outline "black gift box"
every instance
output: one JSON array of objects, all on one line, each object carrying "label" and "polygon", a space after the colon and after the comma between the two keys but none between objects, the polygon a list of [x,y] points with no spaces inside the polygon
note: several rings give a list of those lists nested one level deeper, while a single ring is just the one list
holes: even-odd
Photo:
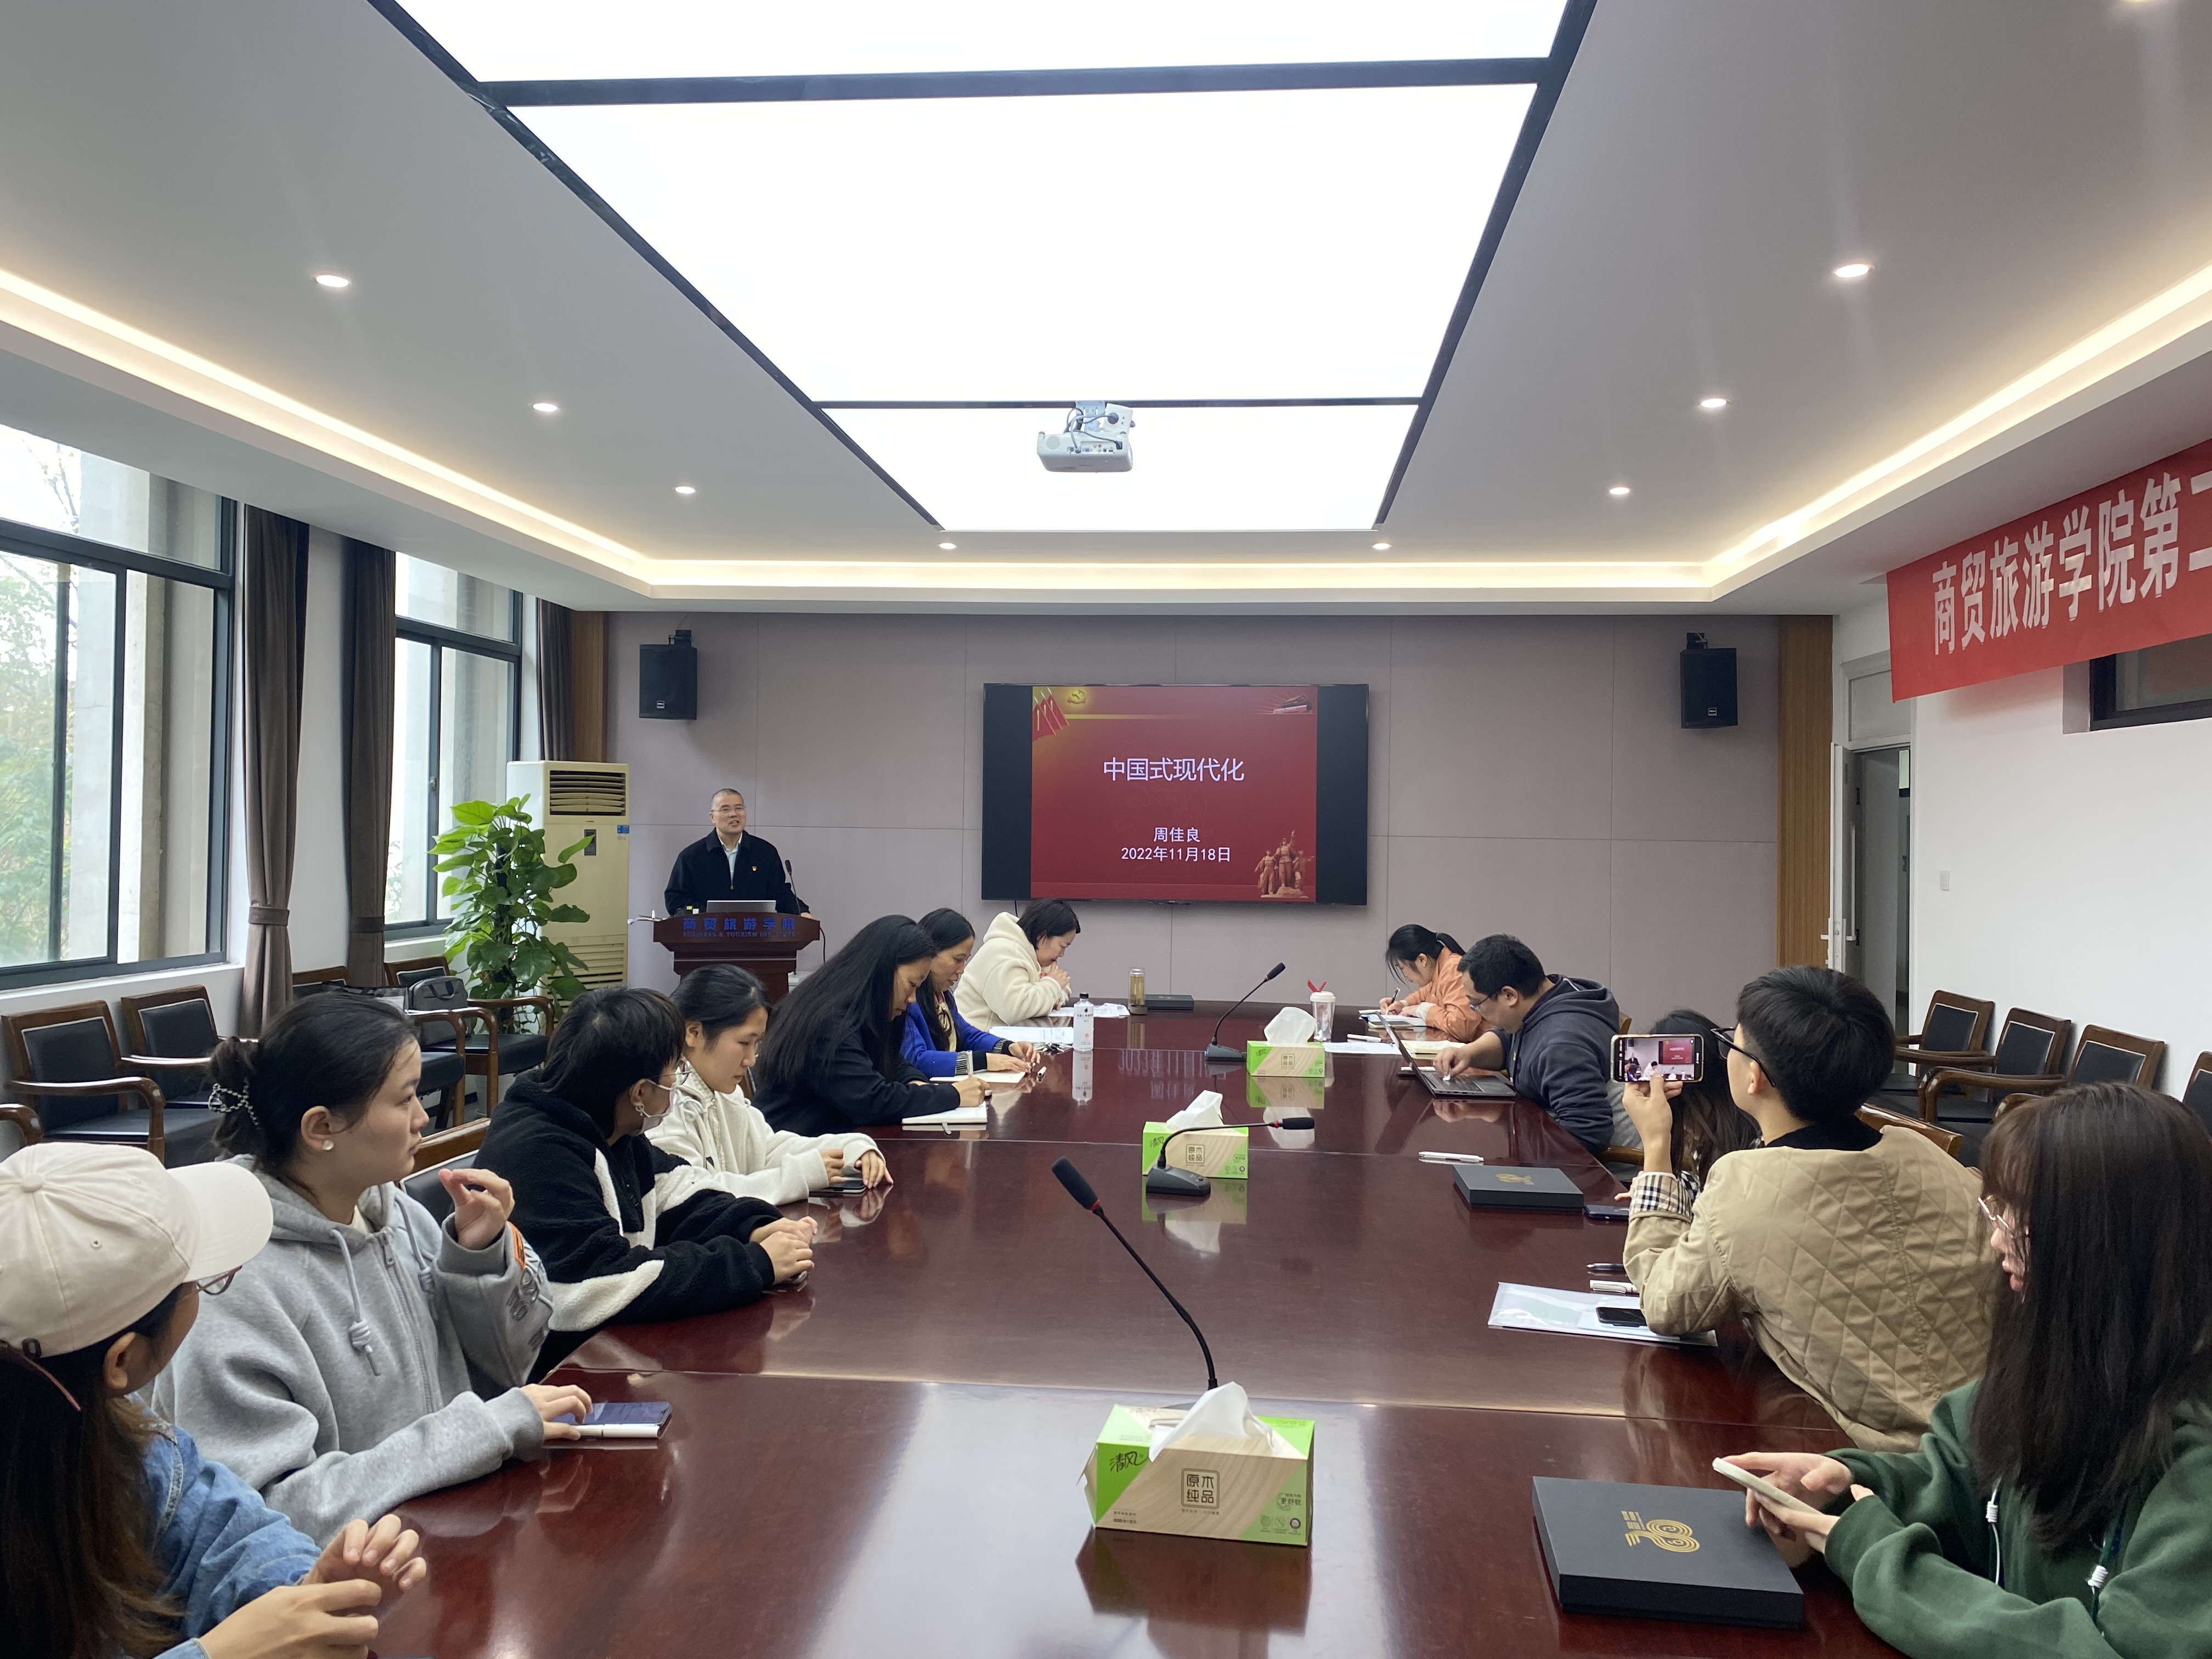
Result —
[{"label": "black gift box", "polygon": [[1582,1209],[1586,1200],[1581,1188],[1561,1170],[1545,1167],[1516,1167],[1455,1164],[1455,1181],[1462,1197],[1471,1206],[1567,1211]]},{"label": "black gift box", "polygon": [[1563,1611],[1621,1614],[1792,1629],[1802,1624],[1802,1591],[1764,1529],[1745,1525],[1743,1493],[1737,1492],[1536,1477],[1532,1482],[1535,1523],[1555,1595]]}]

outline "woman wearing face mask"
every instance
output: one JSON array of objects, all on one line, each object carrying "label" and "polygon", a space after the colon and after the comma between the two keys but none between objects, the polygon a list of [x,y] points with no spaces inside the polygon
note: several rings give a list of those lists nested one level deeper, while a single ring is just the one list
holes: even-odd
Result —
[{"label": "woman wearing face mask", "polygon": [[297,1002],[273,1021],[257,1046],[227,1040],[210,1060],[224,1116],[217,1142],[253,1171],[274,1210],[272,1241],[204,1315],[155,1389],[152,1402],[312,1537],[327,1540],[346,1519],[489,1473],[508,1457],[575,1432],[553,1419],[590,1408],[577,1388],[523,1387],[552,1318],[543,1273],[507,1224],[514,1196],[506,1181],[485,1170],[449,1170],[441,1176],[453,1210],[442,1224],[401,1188],[427,1120],[416,1092],[422,1061],[412,1026],[392,1006],[374,998],[333,992]]},{"label": "woman wearing face mask", "polygon": [[124,1654],[173,1659],[283,1659],[362,1654],[378,1636],[376,1613],[422,1579],[418,1537],[394,1516],[346,1522],[321,1552],[231,1471],[204,1455],[188,1431],[152,1419],[131,1398],[155,1382],[206,1307],[225,1292],[270,1235],[270,1202],[251,1173],[225,1163],[167,1171],[143,1149],[53,1142],[29,1146],[0,1165],[0,1651],[43,1659],[114,1659]]},{"label": "woman wearing face mask", "polygon": [[955,1075],[957,1055],[963,1051],[975,1056],[975,1064],[985,1070],[1021,1072],[1034,1066],[1040,1056],[1033,1044],[999,1037],[970,1024],[957,1010],[955,991],[976,947],[974,930],[963,914],[950,908],[939,908],[922,918],[920,925],[937,950],[927,976],[908,1006],[902,1036],[904,1059],[928,1077],[946,1078]]},{"label": "woman wearing face mask", "polygon": [[908,917],[893,915],[872,921],[790,994],[780,1007],[761,1049],[757,1073],[760,1109],[772,1127],[799,1135],[848,1134],[861,1126],[936,1114],[982,1101],[982,1083],[978,1076],[933,1080],[902,1057],[899,1043],[908,1004],[928,975],[937,953],[929,935]]},{"label": "woman wearing face mask", "polygon": [[672,1106],[646,1133],[655,1147],[686,1163],[669,1188],[677,1204],[694,1185],[780,1205],[798,1202],[851,1171],[868,1188],[891,1183],[881,1152],[866,1135],[856,1133],[805,1136],[774,1130],[748,1099],[743,1088],[769,1021],[763,988],[751,972],[731,963],[714,963],[693,970],[680,981],[674,1000],[685,1022],[684,1060],[678,1066]]},{"label": "woman wearing face mask", "polygon": [[1747,1516],[1763,1523],[1794,1565],[1817,1549],[1847,1586],[1867,1626],[1914,1659],[1985,1659],[1986,1655],[2121,1656],[2127,1659],[2212,1653],[2212,1137],[2177,1103],[2136,1085],[2104,1083],[2073,1087],[2002,1113],[1982,1149],[1984,1205],[2001,1262],[1986,1374],[1942,1399],[1917,1453],[1743,1454],[1733,1459],[1825,1511],[1814,1516],[1751,1497]]}]

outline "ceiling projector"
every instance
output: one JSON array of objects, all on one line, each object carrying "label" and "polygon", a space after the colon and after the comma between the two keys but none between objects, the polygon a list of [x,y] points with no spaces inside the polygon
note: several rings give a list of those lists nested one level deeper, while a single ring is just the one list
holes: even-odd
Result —
[{"label": "ceiling projector", "polygon": [[1129,433],[1135,422],[1129,408],[1104,402],[1080,402],[1073,406],[1061,433],[1039,433],[1036,444],[1038,457],[1046,470],[1059,472],[1126,472],[1132,469],[1133,459]]}]

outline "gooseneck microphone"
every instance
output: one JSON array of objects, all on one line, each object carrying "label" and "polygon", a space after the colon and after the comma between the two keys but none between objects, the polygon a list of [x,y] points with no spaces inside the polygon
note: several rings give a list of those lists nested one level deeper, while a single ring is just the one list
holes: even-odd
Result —
[{"label": "gooseneck microphone", "polygon": [[1263,986],[1285,971],[1285,963],[1279,962],[1249,991],[1227,1010],[1218,1022],[1203,1057],[1207,1062],[1234,1063],[1245,1057],[1241,1051],[1224,1046],[1219,1041],[1220,1031],[1228,1017],[1242,1006]]},{"label": "gooseneck microphone", "polygon": [[1051,1172],[1076,1202],[1098,1217],[1191,1330],[1200,1348],[1206,1369],[1206,1383],[1209,1392],[1218,1386],[1213,1361],[1206,1341],[1194,1319],[1115,1226],[1106,1215],[1090,1182],[1069,1159],[1064,1157],[1054,1162]]}]

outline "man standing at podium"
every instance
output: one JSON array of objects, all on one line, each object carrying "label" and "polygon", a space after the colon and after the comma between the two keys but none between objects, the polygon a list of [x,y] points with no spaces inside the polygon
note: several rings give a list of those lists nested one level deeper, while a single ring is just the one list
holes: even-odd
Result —
[{"label": "man standing at podium", "polygon": [[745,833],[746,805],[740,791],[725,787],[710,798],[711,832],[678,853],[664,892],[667,913],[672,915],[686,909],[702,909],[712,901],[773,900],[779,914],[812,915],[793,889],[782,860],[775,845]]}]

